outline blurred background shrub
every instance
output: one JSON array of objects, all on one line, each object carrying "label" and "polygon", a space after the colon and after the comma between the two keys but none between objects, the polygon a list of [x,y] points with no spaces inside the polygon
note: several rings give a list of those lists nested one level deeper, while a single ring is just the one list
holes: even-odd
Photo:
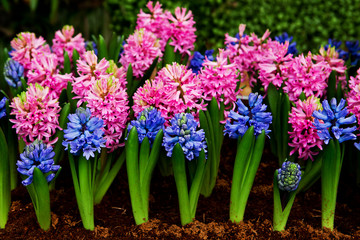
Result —
[{"label": "blurred background shrub", "polygon": [[[246,33],[254,32],[260,37],[268,28],[272,33],[272,37],[285,32],[293,36],[298,46],[299,51],[317,51],[321,44],[326,44],[329,37],[343,41],[360,39],[360,31],[357,30],[360,25],[360,0],[339,0],[335,1],[323,0],[241,0],[237,1],[227,0],[183,0],[171,1],[160,0],[163,8],[172,11],[178,6],[185,7],[193,11],[198,36],[196,50],[202,51],[213,48],[224,47],[224,35],[227,31],[232,37],[237,33],[239,24],[244,22],[247,26]],[[0,42],[7,43],[20,31],[32,31],[49,40],[53,38],[54,32],[66,24],[70,24],[74,26],[77,33],[81,32],[87,40],[92,35],[102,34],[105,38],[113,31],[126,37],[133,32],[140,8],[146,11],[146,0],[42,0],[1,0],[0,11]]]}]

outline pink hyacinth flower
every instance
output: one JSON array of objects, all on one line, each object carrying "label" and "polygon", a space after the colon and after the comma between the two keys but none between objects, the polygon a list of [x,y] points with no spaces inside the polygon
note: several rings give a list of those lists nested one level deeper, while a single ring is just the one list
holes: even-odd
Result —
[{"label": "pink hyacinth flower", "polygon": [[32,63],[31,69],[29,70],[27,75],[29,84],[33,83],[37,83],[42,86],[45,87],[45,86],[49,87],[49,91],[50,95],[54,98],[59,98],[61,91],[67,87],[67,83],[72,80],[72,74],[59,74],[59,69],[57,69],[58,63],[56,55],[51,53],[44,53],[37,55],[34,59]]},{"label": "pink hyacinth flower", "polygon": [[60,108],[58,100],[52,97],[48,87],[43,87],[37,84],[30,84],[26,92],[22,92],[20,96],[13,98],[10,106],[12,109],[10,114],[15,116],[15,119],[10,119],[10,122],[14,123],[13,128],[15,128],[19,139],[22,138],[27,145],[37,139],[41,140],[47,144],[54,144],[58,139],[51,139],[54,135],[57,129],[61,130],[58,120],[59,116]]},{"label": "pink hyacinth flower", "polygon": [[223,102],[227,109],[232,108],[233,103],[236,102],[236,98],[239,93],[240,95],[240,89],[236,92],[237,82],[239,81],[238,76],[239,75],[236,70],[236,65],[233,63],[228,65],[228,59],[225,57],[223,49],[219,49],[219,53],[216,57],[216,61],[210,61],[206,59],[203,63],[203,67],[200,72],[198,76],[201,82],[202,87],[204,92],[203,99],[207,101],[211,101],[214,96],[220,105],[221,102]]},{"label": "pink hyacinth flower", "polygon": [[170,37],[171,33],[170,29],[171,27],[168,19],[167,14],[165,14],[159,2],[156,2],[155,6],[153,6],[153,2],[149,1],[146,5],[150,12],[150,14],[146,13],[141,9],[137,19],[137,24],[136,28],[137,30],[142,28],[149,32],[152,32],[159,40],[161,51],[164,51],[167,42]]},{"label": "pink hyacinth flower", "polygon": [[167,120],[171,119],[177,113],[185,112],[188,108],[197,112],[201,109],[205,110],[205,105],[201,100],[203,92],[200,81],[196,74],[192,73],[192,71],[186,68],[186,66],[173,63],[172,65],[168,65],[160,70],[154,80],[146,82],[144,86],[138,89],[134,95],[134,104],[133,109],[136,115],[147,107],[152,106],[160,110],[162,116]]},{"label": "pink hyacinth flower", "polygon": [[303,91],[306,97],[314,96],[320,98],[326,94],[327,82],[328,77],[331,73],[331,69],[329,65],[325,62],[313,63],[311,51],[306,57],[302,54],[295,58],[291,61],[286,64],[288,80],[285,83],[284,91],[289,95],[289,101],[297,101]]},{"label": "pink hyacinth flower", "polygon": [[74,78],[72,84],[73,88],[73,92],[76,94],[75,99],[79,99],[78,105],[79,107],[84,100],[90,90],[91,86],[98,80],[104,77],[108,77],[111,75],[106,72],[109,66],[109,62],[104,58],[98,63],[98,59],[94,52],[95,51],[88,51],[83,54],[82,58],[77,60],[77,68],[79,77]]},{"label": "pink hyacinth flower", "polygon": [[347,84],[345,71],[346,71],[345,61],[344,60],[339,58],[339,54],[335,49],[335,47],[329,47],[326,52],[324,48],[325,47],[321,47],[319,51],[319,55],[313,55],[313,59],[317,62],[315,63],[323,62],[327,62],[332,71],[334,71],[337,73],[336,80],[336,88],[340,82],[342,89],[345,89]]},{"label": "pink hyacinth flower", "polygon": [[272,83],[278,90],[287,78],[286,71],[286,65],[292,58],[292,54],[287,54],[289,42],[285,42],[285,44],[282,44],[276,41],[272,41],[272,45],[264,55],[261,63],[259,63],[259,79],[264,87],[265,93],[270,83]]},{"label": "pink hyacinth flower", "polygon": [[360,122],[360,69],[357,70],[357,75],[356,77],[352,77],[351,75],[349,82],[349,87],[350,91],[346,94],[346,96],[348,103],[348,110],[356,116],[358,122]]},{"label": "pink hyacinth flower", "polygon": [[124,51],[121,56],[120,61],[123,67],[127,70],[130,62],[133,70],[133,75],[137,78],[143,77],[146,71],[151,65],[156,58],[157,57],[161,58],[163,54],[162,54],[158,40],[154,34],[146,30],[142,29],[137,29],[139,30],[135,30],[134,34],[129,36],[127,42],[124,46]]},{"label": "pink hyacinth flower", "polygon": [[319,153],[318,149],[322,150],[323,141],[319,139],[316,128],[313,127],[314,117],[313,119],[312,115],[315,110],[320,110],[321,105],[319,100],[313,97],[309,97],[304,101],[298,100],[296,103],[296,107],[293,107],[291,112],[289,115],[289,122],[293,130],[289,132],[290,138],[289,146],[294,147],[290,153],[291,156],[295,153],[298,153],[299,157],[304,160],[310,159],[314,161],[313,157]]},{"label": "pink hyacinth flower", "polygon": [[22,32],[16,35],[18,36],[12,40],[10,44],[14,51],[11,52],[12,59],[19,62],[23,66],[25,71],[24,75],[26,76],[27,71],[31,68],[31,63],[34,58],[39,54],[46,53],[51,53],[50,49],[46,42],[42,37],[36,38],[35,33],[26,32]]},{"label": "pink hyacinth flower", "polygon": [[175,17],[168,11],[166,13],[171,24],[171,40],[170,45],[175,46],[174,52],[179,51],[183,55],[187,54],[189,56],[192,54],[189,52],[194,50],[194,44],[196,40],[196,34],[195,36],[196,29],[194,26],[195,22],[194,22],[192,13],[190,10],[186,13],[187,9],[178,7],[175,10]]},{"label": "pink hyacinth flower", "polygon": [[117,78],[111,76],[109,77],[104,77],[97,81],[91,86],[90,91],[86,99],[87,103],[87,107],[91,110],[93,116],[97,117],[103,120],[105,125],[104,130],[104,137],[106,140],[106,147],[112,151],[119,147],[124,145],[120,141],[123,132],[126,127],[127,118],[129,113],[128,100],[126,89],[122,87]]},{"label": "pink hyacinth flower", "polygon": [[68,57],[69,55],[70,62],[72,62],[72,56],[74,48],[77,52],[78,52],[80,56],[85,53],[85,42],[80,33],[73,37],[74,33],[74,27],[72,26],[67,25],[63,27],[61,31],[60,30],[56,31],[54,40],[53,41],[52,51],[57,55],[58,61],[61,65],[63,68],[64,56],[64,50],[68,52]]}]

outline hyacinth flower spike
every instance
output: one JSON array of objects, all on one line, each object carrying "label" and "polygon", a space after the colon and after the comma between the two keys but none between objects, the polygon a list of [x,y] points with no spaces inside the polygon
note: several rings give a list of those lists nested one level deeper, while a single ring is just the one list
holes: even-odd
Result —
[{"label": "hyacinth flower spike", "polygon": [[265,112],[267,107],[264,103],[262,105],[263,97],[260,95],[252,93],[249,96],[249,107],[245,106],[240,99],[236,102],[237,106],[237,112],[231,110],[229,116],[230,120],[227,120],[225,125],[224,134],[228,134],[230,138],[238,139],[237,150],[234,166],[230,200],[230,220],[235,223],[243,221],[246,206],[247,202],[257,170],[258,169],[264,148],[265,138],[270,132],[269,127],[271,123],[272,119],[271,113]]},{"label": "hyacinth flower spike", "polygon": [[145,109],[138,115],[137,119],[132,121],[128,126],[128,136],[125,143],[126,149],[126,161],[128,180],[133,214],[137,225],[141,224],[148,221],[149,203],[149,197],[151,178],[154,169],[158,160],[163,136],[163,128],[165,120],[157,109],[151,107]]},{"label": "hyacinth flower spike", "polygon": [[273,225],[273,231],[282,231],[284,230],[294,201],[301,178],[302,173],[300,169],[300,165],[289,161],[285,161],[282,165],[282,167],[275,171],[274,178],[274,202]]},{"label": "hyacinth flower spike", "polygon": [[[163,145],[167,152],[167,156],[171,158],[178,195],[181,224],[185,225],[192,222],[194,220],[196,212],[198,200],[204,177],[204,173],[206,166],[205,154],[206,150],[205,132],[201,129],[197,130],[199,123],[195,120],[193,115],[189,113],[178,113],[170,120],[171,126],[167,127],[164,132]],[[188,185],[188,178],[190,182]]]},{"label": "hyacinth flower spike", "polygon": [[333,98],[330,103],[326,100],[322,101],[323,111],[314,111],[313,116],[315,120],[313,124],[317,131],[319,137],[327,145],[324,147],[323,160],[321,171],[321,184],[322,192],[321,196],[322,200],[322,226],[333,230],[335,213],[336,201],[338,186],[343,159],[344,153],[344,146],[343,142],[356,139],[356,135],[353,133],[357,127],[352,125],[357,121],[355,115],[347,116],[349,112],[346,106],[346,101],[342,98],[338,105],[335,98]]},{"label": "hyacinth flower spike", "polygon": [[31,197],[35,210],[38,222],[41,228],[46,231],[50,228],[51,221],[50,202],[49,183],[56,177],[54,171],[58,171],[61,167],[59,165],[55,165],[53,159],[55,155],[52,147],[44,144],[43,142],[36,139],[34,142],[25,147],[24,152],[20,155],[20,159],[17,163],[19,173],[22,175],[23,179],[22,183],[27,189]]},{"label": "hyacinth flower spike", "polygon": [[98,158],[97,156],[100,152],[106,141],[103,137],[104,133],[102,129],[104,126],[103,120],[91,116],[91,111],[80,107],[77,109],[75,114],[69,114],[68,118],[67,129],[64,130],[64,138],[63,145],[68,152],[70,165],[78,207],[84,228],[88,230],[94,230],[94,196],[95,190],[96,172],[98,164]]}]

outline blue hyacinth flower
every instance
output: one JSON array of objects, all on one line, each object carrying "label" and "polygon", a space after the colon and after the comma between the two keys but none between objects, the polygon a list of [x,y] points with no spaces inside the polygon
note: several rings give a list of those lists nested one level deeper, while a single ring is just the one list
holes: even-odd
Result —
[{"label": "blue hyacinth flower", "polygon": [[206,56],[209,61],[213,61],[214,59],[214,57],[212,55],[214,51],[215,50],[206,50],[205,52],[205,56],[203,56],[200,52],[196,51],[194,53],[193,57],[190,62],[189,69],[192,69],[192,72],[196,74],[198,74],[203,65],[203,63],[205,59]]},{"label": "blue hyacinth flower", "polygon": [[262,104],[263,98],[262,96],[257,94],[251,93],[249,96],[249,107],[245,106],[241,99],[238,99],[236,103],[237,107],[237,112],[231,110],[228,116],[230,120],[226,121],[224,132],[224,135],[228,134],[230,138],[235,138],[242,137],[250,126],[254,126],[254,135],[258,136],[264,129],[267,136],[270,132],[269,127],[272,121],[272,116],[270,112],[265,112],[268,105]]},{"label": "blue hyacinth flower", "polygon": [[156,109],[152,107],[151,107],[144,109],[138,116],[136,120],[131,121],[131,122],[128,126],[128,134],[133,127],[136,127],[138,133],[139,143],[142,143],[145,137],[148,137],[150,145],[151,146],[154,141],[156,136],[160,129],[163,129],[165,121],[166,120],[162,117],[160,112]]},{"label": "blue hyacinth flower", "polygon": [[296,42],[292,42],[293,38],[293,36],[289,36],[288,33],[284,32],[282,35],[276,36],[275,35],[275,40],[283,44],[287,41],[289,42],[289,44],[287,54],[291,54],[295,55],[299,52],[298,51],[296,47]]},{"label": "blue hyacinth flower", "polygon": [[164,132],[163,145],[165,148],[168,157],[171,157],[174,146],[179,143],[183,150],[185,157],[190,161],[199,156],[202,149],[206,150],[207,144],[206,146],[205,135],[204,129],[196,130],[199,123],[195,120],[193,115],[189,113],[181,113],[177,114],[170,120],[171,126],[167,127]]},{"label": "blue hyacinth flower", "polygon": [[5,97],[3,97],[0,102],[0,119],[4,117],[5,115],[6,117],[6,101],[9,100]]},{"label": "blue hyacinth flower", "polygon": [[301,179],[301,174],[300,165],[289,161],[285,161],[282,165],[282,167],[278,169],[278,173],[277,177],[278,185],[279,189],[289,192],[295,191],[298,187]]},{"label": "blue hyacinth flower", "polygon": [[[345,106],[346,102],[344,99],[341,99],[339,104],[337,106],[337,102],[334,97],[329,104],[327,100],[322,101],[323,111],[314,111],[313,113],[314,121],[313,126],[317,129],[317,133],[320,139],[324,140],[325,144],[328,144],[330,139],[336,138],[335,139],[339,140],[339,143],[350,140],[355,140],[357,136],[353,133],[356,129],[356,126],[350,126],[356,122],[356,118],[354,114],[346,118],[349,112]],[[342,127],[342,125],[346,125],[346,127]]]},{"label": "blue hyacinth flower", "polygon": [[[56,171],[61,167],[58,165],[54,165],[53,157],[56,155],[51,146],[46,146],[42,141],[36,140],[29,145],[25,147],[24,152],[20,156],[20,160],[17,161],[16,165],[18,166],[17,171],[23,175],[27,176],[29,177],[21,182],[25,187],[33,182],[33,173],[35,168],[40,169],[44,174],[48,173],[52,171]],[[55,176],[55,173],[50,173],[52,174],[47,175],[46,179],[49,183]]]},{"label": "blue hyacinth flower", "polygon": [[23,77],[24,73],[24,67],[18,62],[14,60],[9,58],[6,62],[4,66],[4,74],[5,80],[8,84],[11,87],[16,88],[20,88],[22,85],[21,81],[21,77]]},{"label": "blue hyacinth flower", "polygon": [[67,129],[64,130],[64,137],[65,139],[62,144],[65,148],[66,151],[70,145],[70,154],[79,155],[82,151],[84,156],[87,160],[91,157],[95,157],[94,152],[97,151],[100,153],[101,147],[105,147],[104,143],[107,141],[103,138],[104,132],[102,129],[104,126],[103,120],[96,117],[91,117],[91,110],[87,108],[85,109],[81,107],[77,109],[75,114],[69,114],[68,118]]}]

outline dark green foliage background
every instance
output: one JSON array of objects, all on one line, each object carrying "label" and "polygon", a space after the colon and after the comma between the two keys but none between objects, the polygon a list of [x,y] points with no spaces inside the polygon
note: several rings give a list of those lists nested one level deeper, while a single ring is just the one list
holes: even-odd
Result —
[{"label": "dark green foliage background", "polygon": [[[192,10],[196,22],[197,34],[196,50],[203,51],[207,49],[224,47],[224,35],[227,31],[232,37],[237,33],[239,24],[244,22],[247,26],[246,33],[254,32],[260,37],[268,28],[272,33],[272,38],[286,31],[294,37],[300,51],[316,51],[321,44],[326,44],[329,37],[344,41],[360,39],[360,0],[242,0],[238,1],[224,0],[160,0],[164,8],[173,11],[178,5]],[[11,39],[18,33],[22,31],[32,31],[48,40],[53,38],[54,32],[66,24],[70,24],[74,26],[77,33],[81,32],[86,39],[90,39],[92,34],[102,34],[107,40],[112,30],[126,37],[133,32],[140,7],[146,11],[147,0],[45,0],[41,1],[35,0],[0,0],[0,44],[8,45]]]},{"label": "dark green foliage background", "polygon": [[[177,6],[181,6],[186,7],[192,10],[196,22],[197,34],[197,50],[203,51],[206,49],[224,47],[224,34],[227,32],[233,36],[238,32],[238,27],[241,22],[247,25],[246,33],[255,32],[259,37],[268,29],[272,32],[271,36],[273,37],[285,32],[293,36],[298,45],[298,50],[306,52],[310,50],[315,51],[323,44],[327,43],[328,38],[332,38],[343,41],[360,39],[360,0],[275,0],[271,1],[267,0],[245,0],[239,1],[223,0],[195,0],[169,1],[161,0],[164,9],[172,10]],[[146,9],[146,0],[107,0],[105,5],[109,8],[111,25],[109,26],[118,32],[131,33],[135,26],[137,14],[140,8]]]}]

